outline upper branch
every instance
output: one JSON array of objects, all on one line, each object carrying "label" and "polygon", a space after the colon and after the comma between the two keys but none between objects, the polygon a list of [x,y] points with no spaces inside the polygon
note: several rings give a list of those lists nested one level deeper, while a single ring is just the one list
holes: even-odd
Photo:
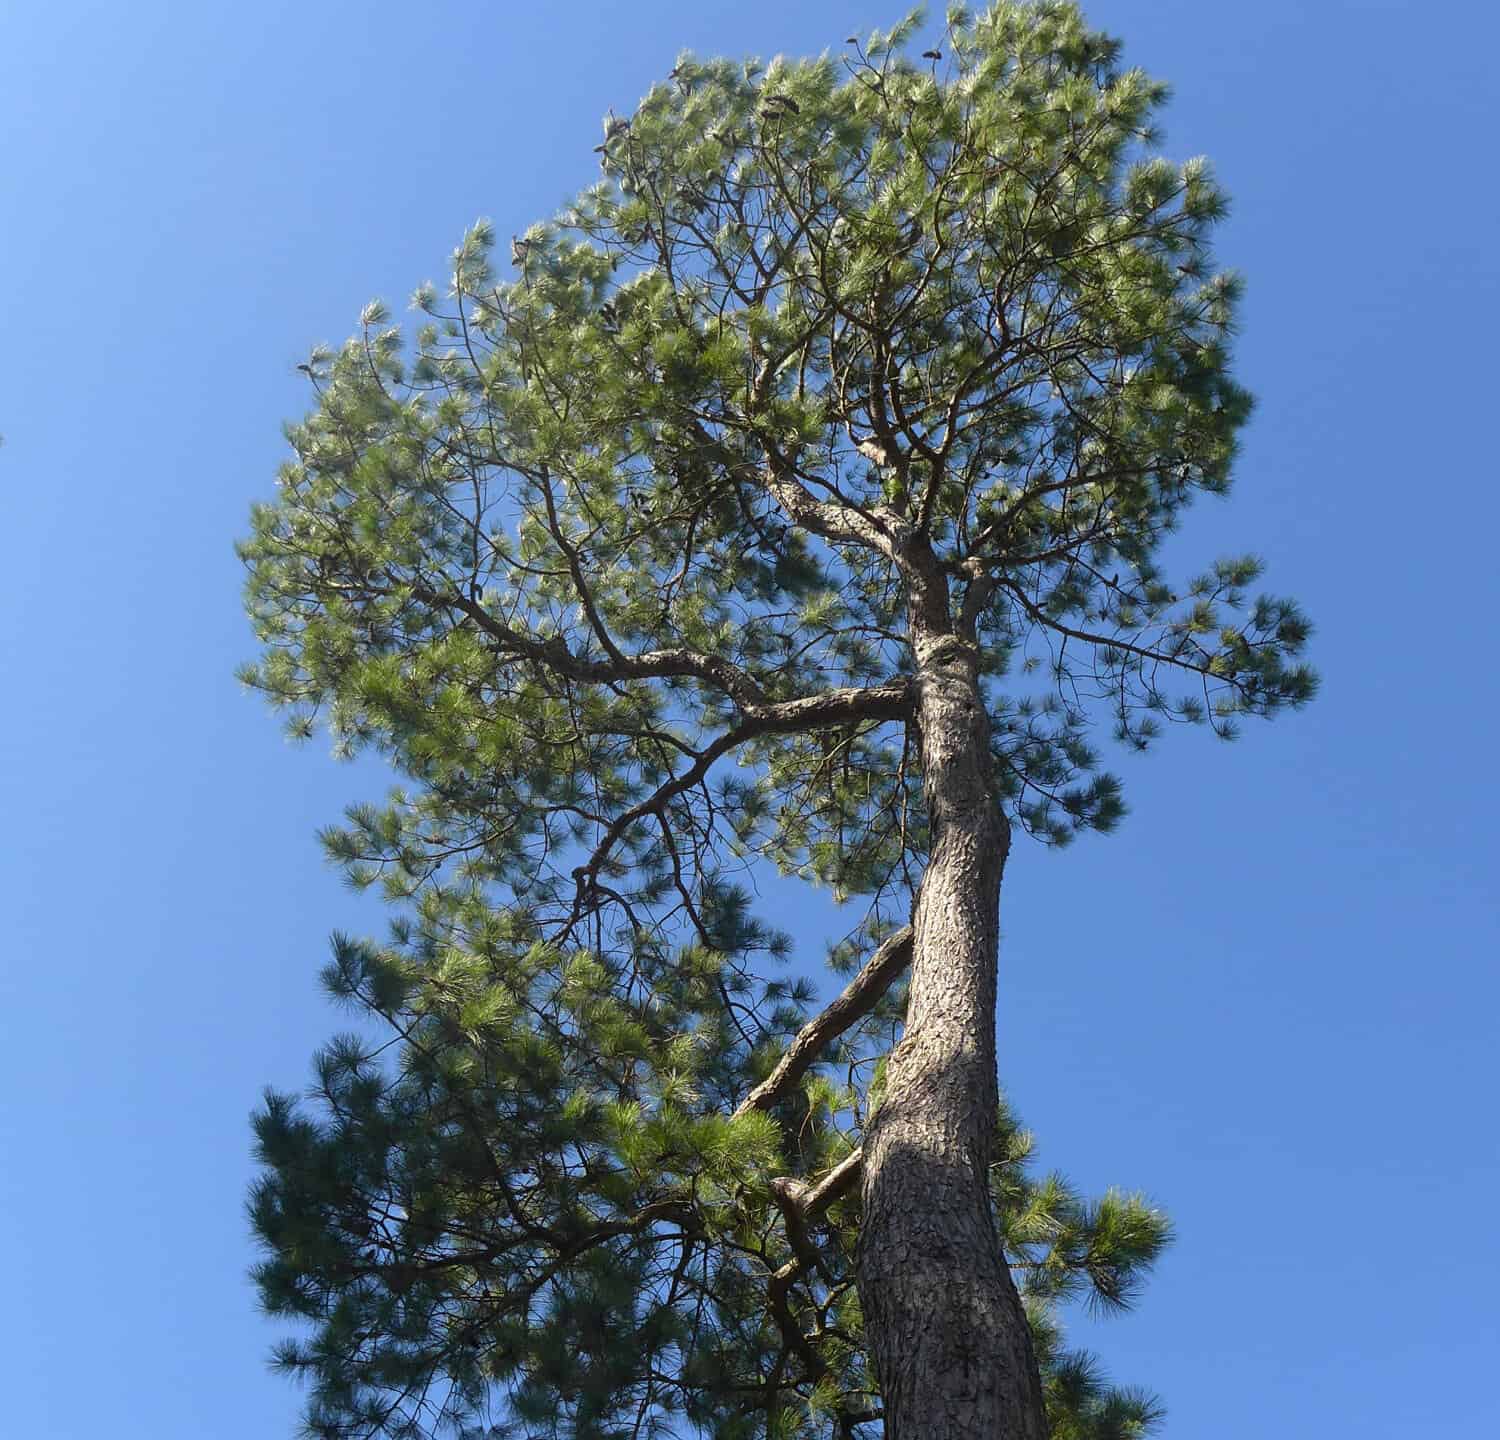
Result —
[{"label": "upper branch", "polygon": [[759,684],[745,671],[727,659],[680,647],[658,649],[627,655],[611,646],[612,658],[602,661],[575,655],[559,636],[544,640],[502,623],[476,600],[456,590],[444,593],[416,583],[411,592],[426,604],[452,606],[473,621],[507,656],[529,659],[568,678],[591,683],[608,684],[632,679],[697,678],[715,686],[746,710],[765,707],[765,694]]},{"label": "upper branch", "polygon": [[765,468],[764,477],[766,487],[793,524],[835,542],[854,544],[875,550],[893,559],[898,558],[900,548],[897,533],[881,511],[867,512],[847,503],[818,501],[778,458]]}]

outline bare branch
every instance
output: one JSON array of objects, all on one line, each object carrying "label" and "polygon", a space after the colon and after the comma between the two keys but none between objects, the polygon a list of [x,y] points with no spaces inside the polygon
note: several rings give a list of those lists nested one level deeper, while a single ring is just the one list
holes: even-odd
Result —
[{"label": "bare branch", "polygon": [[870,1012],[911,961],[912,930],[908,925],[887,938],[839,995],[821,1013],[804,1025],[770,1075],[752,1090],[737,1108],[736,1114],[769,1109],[789,1091],[832,1041]]},{"label": "bare branch", "polygon": [[912,683],[904,678],[880,686],[840,688],[784,702],[744,706],[744,719],[718,737],[702,751],[688,769],[661,785],[651,796],[618,815],[586,863],[573,871],[578,886],[575,919],[587,894],[612,849],[631,825],[652,814],[663,814],[663,807],[672,799],[701,782],[716,761],[748,741],[763,735],[793,733],[866,720],[905,720],[911,712]]}]

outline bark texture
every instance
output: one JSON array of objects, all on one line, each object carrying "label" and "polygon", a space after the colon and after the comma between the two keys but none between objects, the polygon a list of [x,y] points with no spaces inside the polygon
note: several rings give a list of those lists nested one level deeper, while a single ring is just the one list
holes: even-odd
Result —
[{"label": "bark texture", "polygon": [[914,912],[911,990],[905,1033],[888,1061],[886,1093],[865,1140],[858,1282],[884,1403],[887,1434],[894,1440],[1045,1440],[1045,1422],[1040,1381],[1021,1304],[998,1241],[987,1188],[997,1105],[995,1019],[999,890],[1009,842],[1008,826],[993,799],[988,721],[978,683],[976,650],[949,623],[946,585],[933,567],[914,589],[909,625],[917,663],[917,711],[932,848]]}]

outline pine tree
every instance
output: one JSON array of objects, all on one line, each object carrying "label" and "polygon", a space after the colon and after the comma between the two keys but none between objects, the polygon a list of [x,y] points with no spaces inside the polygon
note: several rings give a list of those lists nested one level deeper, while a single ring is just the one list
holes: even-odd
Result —
[{"label": "pine tree", "polygon": [[[387,943],[336,940],[327,983],[362,1019],[319,1056],[313,1107],[273,1093],[255,1120],[264,1172],[251,1200],[266,1308],[310,1323],[278,1359],[312,1381],[308,1426],[317,1435],[573,1435],[1125,1437],[1152,1425],[1155,1402],[1111,1387],[1059,1338],[1059,1301],[1125,1305],[1168,1237],[1162,1214],[1120,1192],[1091,1203],[1027,1168],[1029,1142],[999,1101],[994,1044],[999,886],[1014,829],[1055,845],[1121,817],[1120,785],[1097,765],[1096,728],[1141,749],[1174,719],[1217,730],[1310,698],[1306,622],[1291,601],[1246,596],[1258,562],[1227,559],[1180,585],[1158,568],[1159,546],[1196,494],[1224,494],[1249,400],[1227,369],[1238,281],[1214,268],[1208,238],[1226,203],[1204,163],[1161,160],[1152,121],[1166,95],[1064,2],[950,10],[940,47],[912,57],[919,16],[811,62],[681,61],[630,115],[606,117],[598,182],[498,258],[491,226],[476,225],[456,251],[446,295],[424,286],[412,344],[377,303],[344,348],[309,357],[316,408],[288,433],[294,454],[242,548],[262,658],[245,672],[303,735],[326,723],[340,749],[384,756],[403,784],[323,836],[333,860],[396,907]],[[829,958],[848,984],[816,1014],[813,986],[778,969],[793,943],[752,913],[745,877],[764,863],[862,902],[861,918]]]}]

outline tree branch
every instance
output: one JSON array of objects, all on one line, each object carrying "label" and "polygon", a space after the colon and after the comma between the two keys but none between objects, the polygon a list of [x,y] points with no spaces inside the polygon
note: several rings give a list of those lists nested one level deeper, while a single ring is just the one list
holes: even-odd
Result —
[{"label": "tree branch", "polygon": [[616,651],[609,661],[595,661],[575,655],[560,637],[543,640],[503,624],[475,600],[456,591],[444,594],[418,582],[410,585],[412,594],[424,603],[436,606],[451,606],[461,611],[511,656],[533,660],[569,678],[585,682],[606,684],[631,679],[696,678],[712,684],[746,708],[764,704],[765,692],[750,675],[727,659],[682,648],[660,649],[629,655]]},{"label": "tree branch", "polygon": [[910,963],[912,932],[908,925],[887,938],[839,995],[821,1013],[804,1025],[769,1076],[753,1089],[736,1109],[736,1115],[770,1108],[786,1094],[832,1041],[869,1012]]},{"label": "tree branch", "polygon": [[850,543],[873,549],[893,559],[897,558],[898,548],[891,535],[867,515],[849,503],[839,504],[819,501],[792,475],[773,462],[764,469],[765,486],[793,524],[837,543]]},{"label": "tree branch", "polygon": [[689,768],[660,786],[651,796],[626,810],[613,821],[587,862],[572,872],[579,886],[574,918],[582,911],[584,897],[614,846],[630,826],[649,815],[662,813],[667,802],[702,781],[715,761],[747,741],[766,734],[792,733],[865,720],[905,720],[911,712],[912,683],[904,678],[878,686],[841,688],[778,703],[744,705],[742,720],[710,743]]},{"label": "tree branch", "polygon": [[862,1164],[862,1148],[853,1151],[814,1185],[790,1177],[781,1177],[771,1182],[771,1189],[778,1203],[785,1211],[790,1207],[796,1210],[798,1223],[805,1225],[850,1191],[858,1181]]}]

